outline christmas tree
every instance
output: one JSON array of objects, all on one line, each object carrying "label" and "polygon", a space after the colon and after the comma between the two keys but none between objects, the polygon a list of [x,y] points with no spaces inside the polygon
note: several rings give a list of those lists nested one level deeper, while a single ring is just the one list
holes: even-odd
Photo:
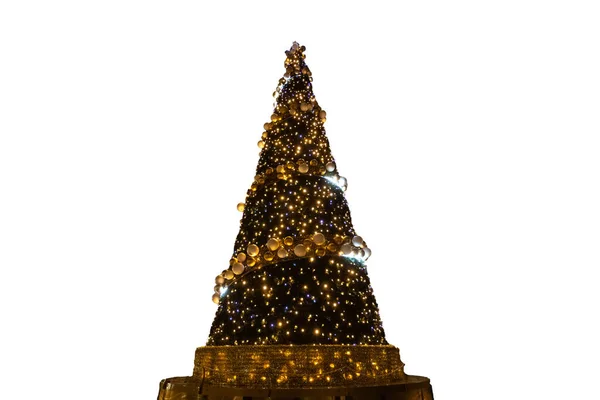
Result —
[{"label": "christmas tree", "polygon": [[[295,42],[286,53],[285,73],[274,93],[276,101],[270,121],[266,123],[258,146],[261,150],[255,177],[244,202],[237,205],[243,214],[229,266],[216,277],[213,299],[218,307],[206,346],[196,349],[194,377],[163,380],[160,395],[194,392],[204,398],[256,398],[299,395],[299,390],[311,396],[340,395],[353,395],[355,399],[371,398],[377,393],[378,398],[403,399],[410,395],[425,399],[433,398],[428,378],[406,376],[397,349],[387,343],[365,263],[372,253],[364,239],[355,232],[345,197],[347,182],[338,172],[325,132],[326,113],[319,105],[313,93],[311,72],[305,62],[305,48]],[[364,392],[369,388],[378,392]],[[360,387],[363,392],[352,392]]]},{"label": "christmas tree", "polygon": [[346,180],[339,175],[324,129],[326,113],[319,105],[313,92],[311,73],[304,61],[304,47],[294,43],[285,60],[286,72],[275,92],[276,102],[270,122],[266,122],[259,146],[261,150],[254,182],[248,191],[245,203],[238,206],[244,211],[229,268],[217,276],[213,299],[219,306],[207,345],[269,344],[386,344],[384,333],[364,262],[371,253],[365,242],[354,230],[345,196]]}]

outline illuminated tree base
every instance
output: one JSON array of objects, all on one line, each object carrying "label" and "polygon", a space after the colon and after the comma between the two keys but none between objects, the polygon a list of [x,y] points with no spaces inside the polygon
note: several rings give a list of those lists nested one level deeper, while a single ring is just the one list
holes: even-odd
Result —
[{"label": "illuminated tree base", "polygon": [[389,345],[372,346],[330,345],[268,345],[264,346],[206,346],[197,348],[193,377],[168,378],[161,382],[158,400],[237,400],[260,399],[362,400],[379,399],[387,400],[434,399],[428,377],[407,376],[397,348]]},{"label": "illuminated tree base", "polygon": [[279,345],[241,346],[205,346],[197,348],[195,356],[194,376],[213,385],[262,388],[280,388],[350,386],[360,386],[389,384],[405,377],[404,365],[401,361],[398,348],[390,345]]},{"label": "illuminated tree base", "polygon": [[433,393],[429,379],[425,377],[407,375],[393,384],[374,386],[329,387],[313,388],[309,387],[301,388],[285,389],[243,388],[237,387],[215,386],[204,383],[199,379],[194,377],[178,377],[161,380],[158,400],[375,400],[433,400]]}]

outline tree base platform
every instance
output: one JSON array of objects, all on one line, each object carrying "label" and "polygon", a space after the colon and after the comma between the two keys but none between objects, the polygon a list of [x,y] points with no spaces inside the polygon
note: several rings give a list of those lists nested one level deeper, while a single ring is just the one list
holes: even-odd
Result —
[{"label": "tree base platform", "polygon": [[216,386],[204,383],[196,377],[175,377],[162,380],[160,386],[158,400],[433,400],[433,394],[430,380],[425,377],[407,375],[392,384],[373,386],[337,387],[275,388],[271,389]]}]

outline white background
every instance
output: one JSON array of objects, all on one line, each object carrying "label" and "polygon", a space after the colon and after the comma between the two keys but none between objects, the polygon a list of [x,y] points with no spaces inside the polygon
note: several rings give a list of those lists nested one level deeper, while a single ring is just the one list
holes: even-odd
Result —
[{"label": "white background", "polygon": [[599,12],[593,1],[448,1],[338,3],[321,1],[279,2],[121,1],[3,1],[0,6],[0,397],[4,399],[155,399],[160,378],[191,375],[195,347],[204,345],[216,308],[211,299],[214,276],[228,264],[241,215],[235,210],[253,179],[262,127],[272,113],[272,92],[283,73],[284,51],[296,40],[305,45],[317,99],[328,113],[326,128],[339,171],[349,179],[347,195],[355,227],[375,251],[368,266],[389,342],[399,347],[408,373],[431,377],[436,399],[589,399],[598,397],[599,348],[597,272],[600,266],[600,91]]}]

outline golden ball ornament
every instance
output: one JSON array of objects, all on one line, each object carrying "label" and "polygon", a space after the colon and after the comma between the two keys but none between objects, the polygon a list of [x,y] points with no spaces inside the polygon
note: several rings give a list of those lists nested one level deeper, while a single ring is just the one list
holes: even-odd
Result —
[{"label": "golden ball ornament", "polygon": [[352,252],[352,246],[348,243],[344,243],[346,244],[341,245],[340,250],[343,255],[350,255]]},{"label": "golden ball ornament", "polygon": [[309,170],[309,166],[306,164],[301,164],[300,166],[299,164],[298,171],[301,173],[307,173]]},{"label": "golden ball ornament", "polygon": [[247,254],[253,257],[257,256],[259,254],[259,250],[260,251],[258,246],[254,244],[250,244],[247,248]]},{"label": "golden ball ornament", "polygon": [[319,248],[315,250],[315,254],[318,256],[324,256],[326,254],[326,250],[323,248]]},{"label": "golden ball ornament", "polygon": [[277,252],[277,256],[282,259],[286,258],[288,257],[288,253],[286,249],[282,247],[280,248],[279,248]]},{"label": "golden ball ornament", "polygon": [[310,161],[310,165],[313,166],[317,166],[319,162],[318,161],[317,159],[313,159]]},{"label": "golden ball ornament", "polygon": [[215,283],[221,285],[222,285],[225,281],[224,277],[222,275],[218,275],[215,279]]},{"label": "golden ball ornament", "polygon": [[287,246],[292,246],[294,242],[293,237],[289,236],[284,239],[284,244]]},{"label": "golden ball ornament", "polygon": [[238,203],[237,205],[237,209],[239,212],[243,212],[245,208],[245,203]]},{"label": "golden ball ornament", "polygon": [[217,293],[219,293],[221,289],[222,286],[220,285],[215,285],[214,287],[214,291]]},{"label": "golden ball ornament", "polygon": [[274,251],[278,249],[280,245],[280,244],[279,240],[271,238],[267,242],[267,248],[268,246],[269,250]]},{"label": "golden ball ornament", "polygon": [[335,243],[331,242],[333,243],[329,243],[327,247],[327,250],[333,253],[337,252],[338,249]]},{"label": "golden ball ornament", "polygon": [[257,146],[261,149],[263,149],[265,145],[265,142],[261,140],[259,142],[258,140]]},{"label": "golden ball ornament", "polygon": [[242,252],[237,255],[237,261],[243,263],[245,260],[246,262],[247,257],[245,253]]},{"label": "golden ball ornament", "polygon": [[294,253],[297,257],[301,257],[305,256],[307,252],[306,247],[302,244],[298,244],[294,249]]},{"label": "golden ball ornament", "polygon": [[228,280],[229,280],[233,279],[234,275],[234,274],[231,270],[227,270],[224,274],[224,277]]},{"label": "golden ball ornament", "polygon": [[284,165],[279,165],[276,167],[276,171],[279,173],[283,173],[285,172],[285,168]]},{"label": "golden ball ornament", "polygon": [[274,258],[274,254],[272,252],[268,251],[264,253],[264,259],[267,261],[272,261]]},{"label": "golden ball ornament", "polygon": [[214,295],[213,293],[212,299],[213,303],[218,304],[219,304],[220,300],[220,295],[216,293]]},{"label": "golden ball ornament", "polygon": [[243,273],[244,269],[244,265],[243,264],[238,262],[239,263],[235,263],[232,267],[232,271],[235,275],[239,275]]},{"label": "golden ball ornament", "polygon": [[252,267],[256,264],[256,260],[253,258],[248,258],[247,262],[245,263],[250,267]]},{"label": "golden ball ornament", "polygon": [[319,246],[323,245],[326,241],[325,236],[321,233],[316,233],[312,238],[314,243]]},{"label": "golden ball ornament", "polygon": [[326,118],[326,114],[325,110],[321,110],[319,113],[319,117],[322,119],[325,119]]}]

